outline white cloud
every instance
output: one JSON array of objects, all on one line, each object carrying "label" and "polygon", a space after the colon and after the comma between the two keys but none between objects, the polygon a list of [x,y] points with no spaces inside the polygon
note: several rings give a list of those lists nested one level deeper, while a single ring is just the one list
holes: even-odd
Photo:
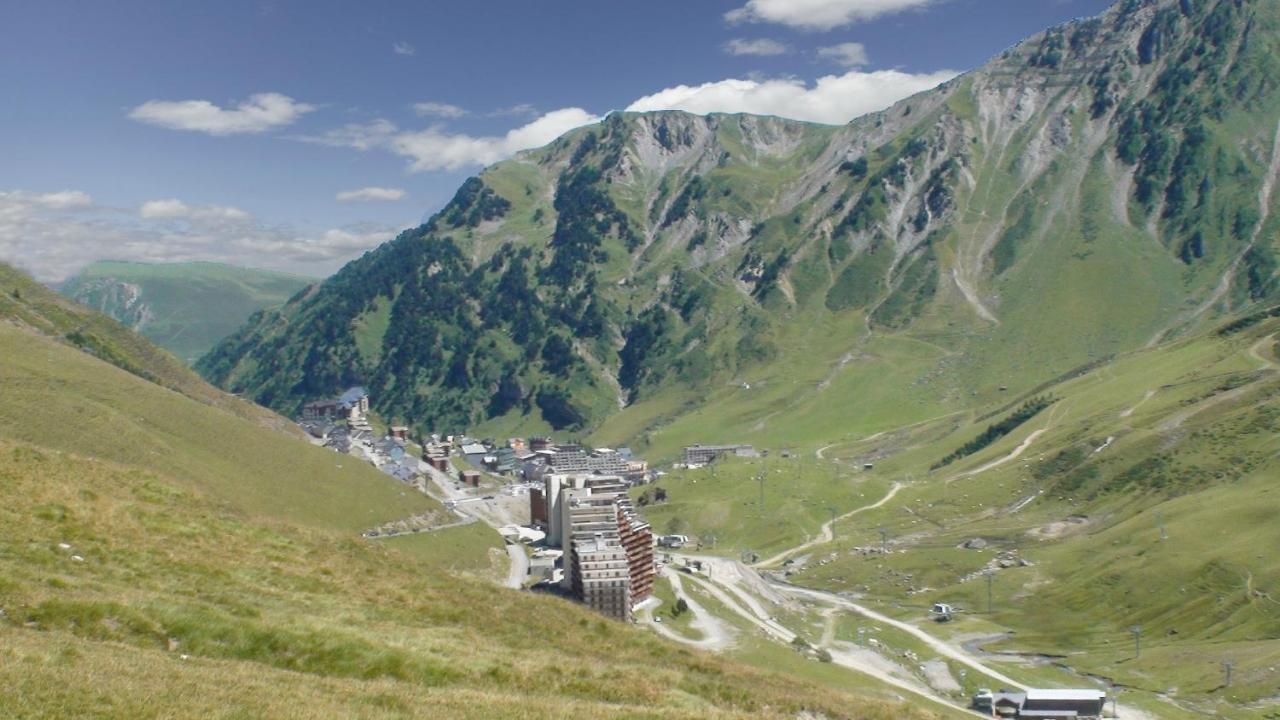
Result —
[{"label": "white cloud", "polygon": [[418,131],[402,131],[384,118],[364,125],[355,124],[332,130],[321,135],[298,138],[304,141],[363,150],[383,148],[408,159],[410,171],[453,170],[469,166],[486,165],[508,158],[520,151],[545,145],[571,129],[598,121],[598,117],[580,108],[567,108],[547,113],[525,125],[514,129],[501,136],[478,136],[447,132],[438,127],[431,127]]},{"label": "white cloud", "polygon": [[547,113],[532,122],[508,132],[498,143],[504,153],[510,155],[522,150],[544,146],[570,130],[600,121],[600,117],[592,114],[580,108],[566,108]]},{"label": "white cloud", "polygon": [[93,200],[91,196],[81,191],[63,191],[59,192],[36,194],[28,193],[24,195],[29,202],[45,208],[59,210],[88,207],[93,205]]},{"label": "white cloud", "polygon": [[171,129],[203,132],[218,136],[241,133],[257,133],[291,124],[303,115],[314,110],[313,106],[299,102],[279,93],[260,93],[252,96],[232,109],[225,109],[205,100],[169,101],[151,100],[135,108],[129,113],[129,117],[137,121]]},{"label": "white cloud", "polygon": [[869,60],[864,44],[854,42],[847,42],[837,45],[819,48],[817,52],[818,57],[835,62],[846,67],[860,67],[868,64]]},{"label": "white cloud", "polygon": [[735,38],[728,41],[723,47],[724,51],[734,56],[775,56],[785,54],[789,52],[788,46],[775,40],[765,38],[755,39],[747,39]]},{"label": "white cloud", "polygon": [[144,219],[153,220],[209,220],[240,221],[249,220],[251,216],[246,211],[233,207],[211,205],[191,206],[177,199],[167,199],[144,202],[139,209],[139,216]]},{"label": "white cloud", "polygon": [[402,41],[398,41],[392,44],[392,49],[395,54],[405,56],[413,56],[416,52],[416,48],[408,42]]},{"label": "white cloud", "polygon": [[432,102],[420,102],[413,105],[413,109],[419,116],[428,117],[457,118],[465,116],[469,114],[467,110],[458,106],[446,103]]},{"label": "white cloud", "polygon": [[397,201],[403,199],[406,195],[406,191],[399,188],[367,187],[355,190],[338,192],[335,199],[340,202],[364,202]]},{"label": "white cloud", "polygon": [[389,226],[364,225],[308,231],[261,221],[241,210],[211,205],[191,205],[175,199],[146,202],[137,211],[94,204],[87,194],[73,191],[45,194],[17,190],[0,192],[0,259],[29,271],[39,280],[50,282],[63,280],[93,260],[112,259],[149,262],[212,261],[322,275],[328,274],[357,255],[394,237],[395,229]]},{"label": "white cloud", "polygon": [[749,0],[745,6],[726,13],[725,18],[730,22],[758,22],[778,24],[805,30],[828,30],[907,10],[922,8],[938,0]]},{"label": "white cloud", "polygon": [[716,112],[773,115],[819,123],[842,124],[867,113],[881,110],[911,95],[934,87],[956,76],[955,72],[947,70],[924,74],[908,74],[893,69],[871,72],[852,71],[844,74],[820,77],[812,87],[800,80],[788,79],[759,80],[731,79],[694,86],[678,85],[641,98],[628,107],[629,112],[675,109],[701,114]]},{"label": "white cloud", "polygon": [[326,131],[322,135],[300,136],[295,139],[333,147],[345,147],[360,150],[367,150],[384,145],[398,132],[397,126],[386,119],[377,119],[368,123],[354,123]]},{"label": "white cloud", "polygon": [[538,110],[534,105],[527,103],[521,103],[507,107],[498,109],[488,113],[488,116],[493,117],[522,116],[533,116],[538,114]]}]

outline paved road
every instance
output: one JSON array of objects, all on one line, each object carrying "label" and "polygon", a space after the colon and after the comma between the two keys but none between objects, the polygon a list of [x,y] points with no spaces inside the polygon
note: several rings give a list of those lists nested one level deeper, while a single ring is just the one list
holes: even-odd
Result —
[{"label": "paved road", "polygon": [[[461,517],[484,522],[496,531],[505,526],[522,524],[523,519],[512,512],[509,506],[515,499],[506,496],[499,491],[492,491],[495,499],[491,501],[462,502],[454,506],[453,512]],[[429,480],[427,494],[443,502],[450,501],[476,500],[476,496],[455,486],[454,479],[444,472],[428,467],[426,476]],[[506,549],[511,564],[503,585],[508,588],[522,589],[529,572],[529,558],[520,544],[507,544]],[[436,489],[433,493],[430,488],[433,484]]]},{"label": "paved road", "polygon": [[510,566],[508,575],[504,586],[514,589],[522,589],[529,570],[529,559],[522,545],[509,543],[505,546],[510,560]]}]

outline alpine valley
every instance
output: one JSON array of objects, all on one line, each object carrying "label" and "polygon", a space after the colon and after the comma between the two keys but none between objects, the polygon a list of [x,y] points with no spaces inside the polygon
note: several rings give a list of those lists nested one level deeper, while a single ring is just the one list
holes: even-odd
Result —
[{"label": "alpine valley", "polygon": [[193,362],[241,325],[256,311],[283,305],[291,296],[309,285],[311,280],[294,275],[242,268],[212,263],[153,264],[117,262],[95,262],[61,285],[62,292],[76,301],[96,309],[141,333],[150,340],[189,362]]},{"label": "alpine valley", "polygon": [[[1045,30],[940,86],[838,127],[746,114],[617,112],[490,166],[466,181],[439,212],[317,282],[214,265],[100,264],[56,292],[0,262],[0,716],[24,718],[777,718],[781,720],[991,717],[1280,719],[1280,129],[1280,3],[1275,0],[1118,0],[1106,13]],[[152,156],[209,172],[208,187],[246,156],[298,158],[300,173],[345,151],[375,150],[289,201],[343,200],[333,224],[392,212],[430,186],[364,187],[354,168],[401,167],[384,119],[378,148],[305,134],[361,107],[316,95],[307,102],[268,92],[225,108],[209,101],[147,101],[130,111]],[[49,216],[132,253],[111,227],[147,232],[157,258],[224,238],[188,219],[150,225],[110,193],[0,191],[0,224],[54,245]],[[340,231],[329,246],[300,229],[249,219],[233,227],[237,250],[339,262],[391,234]],[[476,107],[421,101],[413,111],[430,136],[501,122]],[[426,67],[432,48],[379,39],[380,67]],[[817,5],[968,11],[984,2],[822,2]],[[182,154],[211,146],[227,156],[198,166]],[[796,45],[815,36],[789,27],[778,35]],[[752,0],[732,16],[787,4]]]}]

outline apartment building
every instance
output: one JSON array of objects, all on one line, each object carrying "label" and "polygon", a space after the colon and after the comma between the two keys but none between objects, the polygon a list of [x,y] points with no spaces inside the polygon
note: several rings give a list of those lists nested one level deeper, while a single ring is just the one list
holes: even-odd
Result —
[{"label": "apartment building", "polygon": [[631,620],[634,605],[651,595],[655,573],[652,532],[648,523],[639,516],[626,493],[626,483],[617,476],[565,475],[547,475],[543,496],[549,521],[548,543],[561,546],[565,563],[563,586],[583,603],[607,616],[623,620]]}]

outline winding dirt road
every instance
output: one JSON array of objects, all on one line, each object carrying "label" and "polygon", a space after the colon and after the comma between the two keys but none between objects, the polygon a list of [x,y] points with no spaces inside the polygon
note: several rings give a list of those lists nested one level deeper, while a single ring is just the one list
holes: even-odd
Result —
[{"label": "winding dirt road", "polygon": [[683,635],[654,620],[652,612],[660,602],[644,607],[640,613],[642,621],[649,625],[660,635],[687,646],[710,651],[723,651],[733,646],[733,633],[727,624],[707,611],[700,603],[684,590],[683,583],[679,573],[665,566],[661,573],[670,581],[674,593],[678,599],[683,599],[693,617],[689,625],[703,637],[696,640]]},{"label": "winding dirt road", "polygon": [[835,538],[832,529],[835,523],[864,512],[881,507],[893,499],[903,487],[901,483],[895,481],[886,495],[876,503],[861,507],[839,516],[825,523],[821,527],[818,537],[777,554],[765,560],[755,563],[755,567],[770,567],[782,562],[788,557],[820,545],[829,543]]}]

